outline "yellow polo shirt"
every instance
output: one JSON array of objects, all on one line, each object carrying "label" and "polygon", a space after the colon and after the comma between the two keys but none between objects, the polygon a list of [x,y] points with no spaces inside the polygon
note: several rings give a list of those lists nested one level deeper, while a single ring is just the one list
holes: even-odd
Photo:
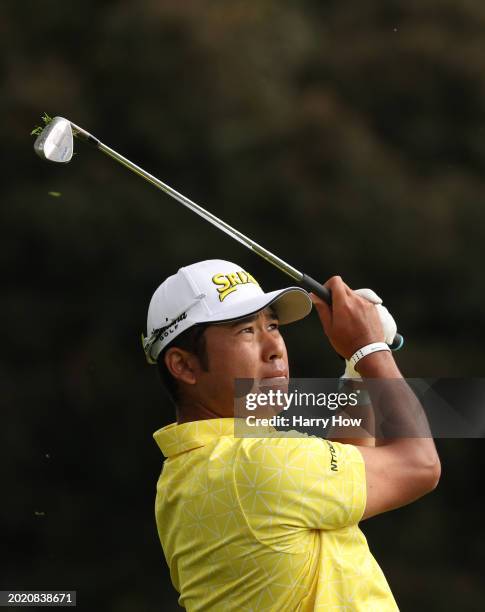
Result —
[{"label": "yellow polo shirt", "polygon": [[357,447],[306,436],[291,437],[275,430],[260,438],[234,438],[234,418],[195,421],[179,425],[174,423],[157,431],[154,437],[166,458],[157,486],[155,509],[158,532],[174,586],[180,594],[179,603],[189,611],[236,611],[240,612],[336,610],[378,612],[398,609],[383,573],[370,552],[364,535],[358,527],[366,502],[365,464]]}]

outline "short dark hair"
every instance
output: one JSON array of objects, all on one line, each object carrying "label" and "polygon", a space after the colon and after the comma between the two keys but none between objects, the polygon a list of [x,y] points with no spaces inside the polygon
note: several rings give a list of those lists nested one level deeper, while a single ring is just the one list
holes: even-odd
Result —
[{"label": "short dark hair", "polygon": [[170,348],[175,347],[191,352],[200,360],[202,368],[207,372],[209,367],[206,341],[204,332],[211,325],[208,323],[201,323],[193,326],[183,332],[165,347],[157,358],[157,365],[160,379],[168,394],[173,403],[177,406],[180,399],[180,387],[177,380],[173,377],[165,364],[164,358],[166,353]]}]

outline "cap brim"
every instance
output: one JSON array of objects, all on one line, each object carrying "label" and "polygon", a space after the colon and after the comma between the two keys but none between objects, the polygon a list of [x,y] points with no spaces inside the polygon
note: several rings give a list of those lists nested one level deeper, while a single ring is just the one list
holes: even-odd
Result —
[{"label": "cap brim", "polygon": [[301,319],[308,315],[312,309],[312,302],[307,292],[303,289],[299,287],[290,287],[260,295],[240,302],[235,307],[226,309],[222,318],[220,313],[212,317],[207,317],[197,322],[204,323],[222,323],[248,317],[260,311],[269,306],[273,306],[276,312],[280,324],[287,324]]}]

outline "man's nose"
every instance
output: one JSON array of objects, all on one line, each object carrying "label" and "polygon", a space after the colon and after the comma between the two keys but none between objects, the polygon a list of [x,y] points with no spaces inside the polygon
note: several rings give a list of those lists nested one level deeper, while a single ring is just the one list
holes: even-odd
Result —
[{"label": "man's nose", "polygon": [[271,361],[275,359],[281,359],[284,354],[284,346],[283,339],[280,334],[275,334],[274,332],[266,331],[265,333],[264,348],[263,348],[265,360]]}]

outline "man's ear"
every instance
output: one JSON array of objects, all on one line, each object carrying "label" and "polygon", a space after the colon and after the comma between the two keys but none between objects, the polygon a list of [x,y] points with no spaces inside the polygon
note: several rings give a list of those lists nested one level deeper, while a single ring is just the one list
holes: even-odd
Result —
[{"label": "man's ear", "polygon": [[197,357],[193,353],[177,347],[173,347],[168,349],[164,357],[164,361],[167,368],[171,375],[176,379],[188,384],[192,385],[197,382],[197,375],[200,370],[200,365]]}]

